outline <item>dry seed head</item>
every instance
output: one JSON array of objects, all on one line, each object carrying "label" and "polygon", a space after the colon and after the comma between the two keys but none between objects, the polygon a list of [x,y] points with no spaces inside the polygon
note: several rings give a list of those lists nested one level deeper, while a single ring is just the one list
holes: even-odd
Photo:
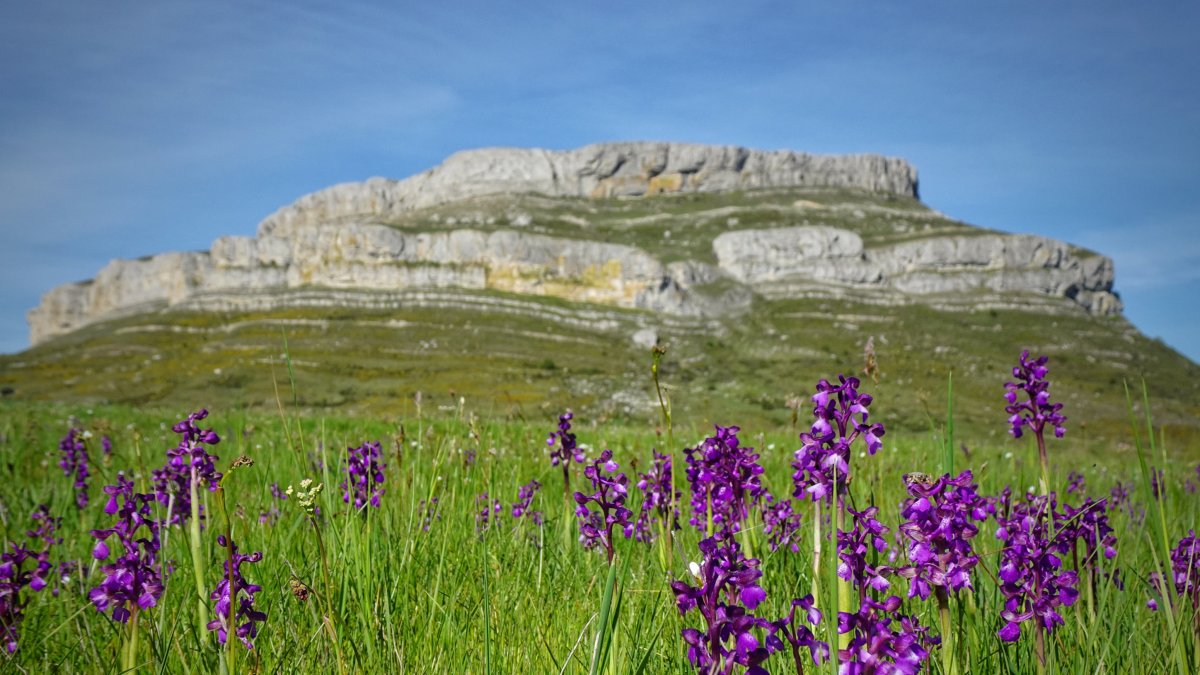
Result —
[{"label": "dry seed head", "polygon": [[308,600],[310,593],[310,589],[302,582],[298,579],[292,577],[289,581],[289,589],[293,596],[297,598],[299,601],[304,602]]}]

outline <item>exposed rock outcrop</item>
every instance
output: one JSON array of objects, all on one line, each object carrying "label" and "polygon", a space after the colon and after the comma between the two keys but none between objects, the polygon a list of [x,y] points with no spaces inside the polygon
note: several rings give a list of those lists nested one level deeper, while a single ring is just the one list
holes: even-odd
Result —
[{"label": "exposed rock outcrop", "polygon": [[[791,152],[763,152],[734,147],[647,143],[594,145],[568,152],[504,149],[458,153],[436,168],[403,181],[380,180],[337,186],[305,197],[262,221],[256,237],[230,236],[217,239],[209,252],[170,253],[142,259],[113,261],[91,281],[61,286],[48,292],[28,316],[34,344],[96,321],[166,306],[234,308],[250,293],[256,306],[288,304],[288,292],[386,291],[447,288],[490,289],[629,308],[682,317],[715,317],[748,308],[755,293],[770,296],[858,290],[879,294],[881,303],[950,294],[1015,292],[1046,297],[1099,315],[1120,312],[1120,302],[1112,292],[1114,270],[1108,257],[1076,253],[1065,243],[1028,235],[934,236],[868,247],[856,232],[825,225],[732,231],[718,235],[711,244],[717,265],[689,259],[665,264],[646,250],[625,244],[504,229],[441,229],[430,232],[403,231],[385,224],[404,213],[475,196],[498,193],[538,193],[550,196],[646,195],[668,191],[701,191],[797,186],[846,187],[916,197],[916,172],[904,161],[873,156],[823,157]],[[366,298],[360,293],[336,297]]]},{"label": "exposed rock outcrop", "polygon": [[739,281],[753,286],[802,279],[820,283],[885,287],[912,296],[975,292],[1021,292],[1071,300],[1093,314],[1110,314],[1120,312],[1120,301],[1113,292],[1114,272],[1111,259],[1097,255],[1082,257],[1072,253],[1069,244],[1037,236],[988,234],[932,237],[864,250],[862,239],[852,232],[829,227],[815,226],[729,232],[718,236],[712,243],[721,267]]},{"label": "exposed rock outcrop", "polygon": [[509,148],[491,148],[455,153],[439,166],[404,180],[374,178],[365,182],[341,184],[308,195],[279,210],[260,223],[258,230],[260,237],[281,229],[353,219],[393,219],[412,211],[484,195],[533,193],[562,197],[598,197],[633,196],[670,192],[707,192],[774,187],[847,187],[916,198],[918,190],[917,171],[904,160],[876,155],[825,156],[789,151],[760,151],[741,147],[653,142],[600,143],[569,151]]}]

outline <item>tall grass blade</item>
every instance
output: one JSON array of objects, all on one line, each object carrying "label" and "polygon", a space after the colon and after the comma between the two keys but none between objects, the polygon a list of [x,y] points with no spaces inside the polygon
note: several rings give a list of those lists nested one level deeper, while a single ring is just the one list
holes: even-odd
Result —
[{"label": "tall grass blade", "polygon": [[[1155,504],[1157,509],[1147,509],[1148,513],[1154,513],[1157,519],[1161,536],[1162,556],[1151,546],[1155,569],[1163,580],[1169,580],[1173,578],[1170,566],[1171,549],[1167,529],[1161,489],[1156,498],[1151,482],[1151,468],[1146,461],[1145,452],[1137,429],[1138,423],[1131,393],[1127,381],[1124,385],[1133,440],[1140,467],[1143,486],[1147,501]],[[1182,645],[1178,639],[1177,620],[1177,607],[1171,596],[1170,581],[1164,581],[1161,596],[1163,600],[1161,609],[1167,621],[1172,643],[1172,651],[1176,667],[1181,675],[1186,675],[1189,669],[1186,659],[1182,653]],[[1143,380],[1143,404],[1146,424],[1152,452],[1154,448],[1154,435],[1145,382]]]},{"label": "tall grass blade", "polygon": [[954,408],[953,385],[953,371],[949,371],[947,378],[947,411],[946,428],[944,442],[944,465],[943,469],[946,474],[954,475]]},{"label": "tall grass blade", "polygon": [[601,602],[597,627],[590,668],[589,675],[597,675],[601,672],[604,665],[602,656],[606,653],[612,632],[609,628],[609,618],[612,607],[613,594],[617,579],[618,565],[610,564]]}]

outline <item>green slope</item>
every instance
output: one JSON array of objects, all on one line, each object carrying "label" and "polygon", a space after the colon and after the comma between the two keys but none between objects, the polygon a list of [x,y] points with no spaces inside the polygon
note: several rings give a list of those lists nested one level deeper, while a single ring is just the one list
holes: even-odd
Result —
[{"label": "green slope", "polygon": [[[1163,345],[1144,336],[1122,318],[1012,311],[949,312],[918,305],[886,307],[848,299],[755,300],[749,312],[719,320],[695,320],[491,291],[440,290],[399,293],[401,308],[389,310],[302,308],[252,313],[198,313],[166,309],[94,324],[16,355],[0,356],[0,383],[9,399],[29,401],[108,402],[187,409],[219,401],[226,408],[270,409],[276,407],[276,386],[285,402],[293,398],[282,348],[286,335],[302,409],[348,415],[400,414],[412,410],[414,393],[422,390],[427,405],[449,405],[466,396],[474,409],[500,416],[545,418],[547,412],[572,407],[597,420],[625,419],[647,423],[656,418],[649,377],[650,354],[629,339],[641,327],[653,325],[670,349],[663,369],[683,428],[714,422],[780,427],[791,424],[787,398],[808,393],[817,378],[863,371],[863,344],[874,335],[882,376],[867,388],[888,404],[876,412],[890,428],[924,431],[942,424],[947,374],[954,371],[961,440],[970,446],[1004,436],[1002,385],[1022,348],[1051,356],[1053,391],[1073,420],[1071,442],[1106,452],[1123,451],[1115,442],[1128,428],[1123,382],[1139,387],[1145,379],[1166,436],[1192,448],[1200,431],[1200,367]],[[482,198],[416,213],[388,225],[416,232],[456,227],[505,228],[637,245],[662,259],[711,259],[711,238],[729,229],[823,223],[857,231],[868,246],[923,236],[987,232],[939,215],[915,200],[836,190],[776,190],[772,191],[605,200],[551,199],[531,195]]]}]

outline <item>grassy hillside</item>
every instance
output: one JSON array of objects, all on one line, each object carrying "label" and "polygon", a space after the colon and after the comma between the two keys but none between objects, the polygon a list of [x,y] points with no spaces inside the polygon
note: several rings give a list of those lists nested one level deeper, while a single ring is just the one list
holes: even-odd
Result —
[{"label": "grassy hillside", "polygon": [[[99,324],[17,355],[0,358],[0,382],[15,400],[101,402],[187,407],[221,402],[226,408],[273,409],[278,395],[290,404],[292,374],[300,409],[355,415],[396,415],[413,412],[413,395],[421,390],[427,405],[454,405],[460,396],[488,414],[523,419],[571,406],[600,421],[615,419],[648,423],[655,418],[649,351],[628,339],[647,313],[614,310],[492,293],[443,292],[461,302],[460,308],[420,307],[388,311],[301,309],[250,314],[155,313]],[[865,339],[874,335],[881,377],[867,388],[889,403],[876,411],[890,428],[927,431],[943,419],[948,375],[952,370],[961,439],[969,445],[1004,436],[1002,385],[1021,348],[1049,355],[1055,396],[1065,402],[1067,415],[1087,425],[1073,428],[1071,442],[1092,445],[1123,436],[1128,424],[1122,383],[1146,380],[1159,424],[1182,445],[1196,446],[1200,369],[1164,345],[1141,335],[1123,319],[996,312],[949,313],[916,306],[888,308],[815,300],[758,301],[752,313],[723,322],[679,323],[659,336],[669,346],[662,373],[683,427],[735,422],[779,428],[790,425],[789,397],[808,393],[818,378],[862,372]],[[487,308],[501,300],[522,311],[509,313]],[[285,362],[285,338],[292,365],[291,375]]]},{"label": "grassy hillside", "polygon": [[[640,329],[653,326],[668,350],[663,369],[680,426],[700,428],[715,422],[789,428],[788,398],[807,395],[817,378],[862,372],[864,343],[874,336],[881,373],[868,388],[889,403],[876,411],[890,428],[933,433],[943,420],[948,375],[953,371],[959,436],[968,446],[1004,438],[1002,385],[1022,348],[1049,355],[1055,395],[1073,420],[1070,442],[1087,451],[1117,452],[1128,425],[1123,382],[1139,389],[1144,378],[1168,442],[1200,448],[1200,367],[1116,317],[1099,318],[1072,311],[1050,314],[1009,310],[949,312],[922,305],[878,306],[870,298],[755,300],[749,312],[719,320],[696,320],[492,291],[418,290],[389,294],[358,292],[364,299],[385,295],[397,310],[298,308],[254,313],[200,313],[168,309],[98,323],[16,355],[0,356],[0,388],[16,401],[108,402],[181,409],[218,402],[230,409],[275,409],[278,398],[294,401],[301,410],[342,415],[399,415],[412,411],[415,392],[423,392],[426,405],[455,405],[461,396],[486,414],[514,419],[543,418],[551,411],[572,407],[601,422],[616,419],[649,426],[656,417],[648,350],[630,339]],[[916,200],[849,191],[793,189],[607,200],[553,199],[531,195],[482,198],[419,212],[388,225],[414,232],[468,227],[501,228],[637,245],[663,260],[712,260],[711,241],[718,233],[738,228],[826,224],[858,231],[868,246],[927,236],[986,232],[935,213]],[[285,339],[292,369],[285,365]]]}]

